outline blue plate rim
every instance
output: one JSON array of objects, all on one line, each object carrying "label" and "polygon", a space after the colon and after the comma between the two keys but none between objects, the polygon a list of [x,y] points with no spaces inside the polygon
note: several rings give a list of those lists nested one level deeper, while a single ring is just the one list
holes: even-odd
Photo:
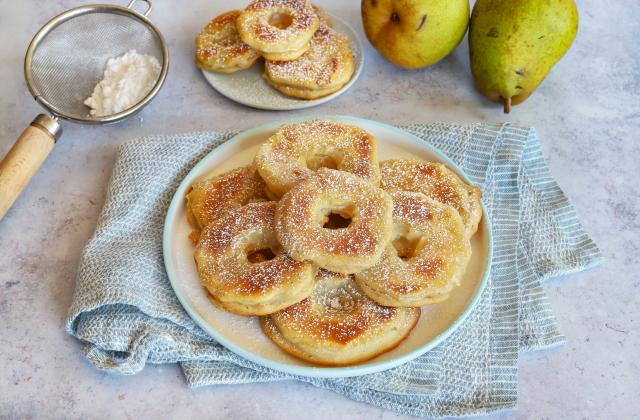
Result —
[{"label": "blue plate rim", "polygon": [[175,218],[179,206],[190,183],[186,182],[206,164],[211,157],[235,143],[262,131],[273,130],[283,124],[297,123],[313,119],[326,119],[347,122],[356,125],[365,123],[375,125],[399,133],[426,148],[449,166],[468,183],[472,182],[463,170],[442,152],[421,138],[389,124],[363,118],[340,115],[313,116],[304,116],[285,119],[264,124],[241,132],[214,149],[201,159],[185,176],[176,190],[166,213],[162,240],[164,265],[172,288],[181,305],[196,324],[227,349],[244,358],[259,365],[284,373],[300,376],[323,378],[354,377],[379,372],[393,368],[419,357],[440,344],[456,330],[470,314],[477,304],[486,286],[491,271],[493,254],[493,240],[492,225],[485,205],[481,202],[483,213],[482,223],[486,225],[488,244],[486,269],[472,300],[462,313],[442,332],[418,348],[388,360],[344,367],[324,367],[291,365],[266,358],[249,351],[219,335],[189,304],[178,288],[175,272],[168,255],[170,247],[170,225]]}]

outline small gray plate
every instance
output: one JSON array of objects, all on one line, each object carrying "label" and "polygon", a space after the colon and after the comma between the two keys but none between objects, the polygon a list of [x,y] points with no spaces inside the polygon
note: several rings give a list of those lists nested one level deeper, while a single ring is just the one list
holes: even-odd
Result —
[{"label": "small gray plate", "polygon": [[268,85],[262,76],[264,63],[259,59],[253,66],[248,69],[229,74],[213,72],[202,70],[207,81],[220,93],[230,99],[241,104],[255,108],[271,110],[292,110],[312,107],[329,101],[345,92],[354,83],[361,73],[364,61],[363,48],[359,38],[354,29],[341,20],[331,15],[332,27],[349,38],[355,61],[355,71],[350,81],[337,92],[321,98],[310,100],[300,99],[286,96]]}]

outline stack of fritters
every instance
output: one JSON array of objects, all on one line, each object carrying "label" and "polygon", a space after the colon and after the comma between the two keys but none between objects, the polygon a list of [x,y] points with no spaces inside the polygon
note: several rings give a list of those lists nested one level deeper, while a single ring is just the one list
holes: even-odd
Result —
[{"label": "stack of fritters", "polygon": [[224,13],[211,21],[196,38],[196,63],[200,68],[211,71],[229,73],[249,68],[260,56],[265,59],[264,79],[273,87],[287,96],[305,99],[313,99],[326,96],[339,90],[350,80],[355,70],[353,54],[348,39],[331,28],[331,22],[323,10],[305,0],[254,0],[242,11],[236,10]]},{"label": "stack of fritters", "polygon": [[216,305],[228,311],[244,316],[259,315],[265,333],[285,351],[299,358],[321,365],[345,365],[367,360],[398,345],[410,332],[420,317],[420,306],[445,301],[461,279],[471,255],[470,237],[475,233],[482,214],[479,189],[465,183],[447,167],[438,163],[408,160],[377,161],[377,140],[369,133],[357,127],[334,121],[311,120],[297,124],[283,125],[261,146],[252,164],[195,182],[187,196],[187,215],[194,229],[191,237],[196,244],[195,257],[201,281]]}]

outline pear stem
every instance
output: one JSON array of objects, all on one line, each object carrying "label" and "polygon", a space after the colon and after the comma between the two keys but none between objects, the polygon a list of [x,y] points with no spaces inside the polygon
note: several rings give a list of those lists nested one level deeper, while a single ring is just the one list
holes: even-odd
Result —
[{"label": "pear stem", "polygon": [[502,97],[503,107],[504,112],[505,114],[509,114],[511,109],[511,97],[507,97],[507,98]]}]

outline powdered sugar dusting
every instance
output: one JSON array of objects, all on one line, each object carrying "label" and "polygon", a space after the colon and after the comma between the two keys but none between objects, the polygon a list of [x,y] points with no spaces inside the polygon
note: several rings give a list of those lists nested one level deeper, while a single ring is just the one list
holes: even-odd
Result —
[{"label": "powdered sugar dusting", "polygon": [[196,62],[203,67],[215,70],[220,70],[238,68],[245,68],[251,65],[260,55],[248,45],[242,41],[236,28],[236,21],[241,12],[235,10],[223,14],[212,20],[201,32],[196,39]]},{"label": "powdered sugar dusting", "polygon": [[282,126],[259,150],[255,160],[258,170],[271,190],[280,195],[310,176],[314,172],[309,167],[309,163],[319,158],[330,159],[335,165],[336,169],[354,174],[374,185],[378,185],[380,176],[377,160],[377,141],[372,135],[357,127],[333,121],[317,120],[311,120],[303,123],[286,125]]},{"label": "powdered sugar dusting", "polygon": [[193,184],[191,191],[186,196],[187,202],[196,222],[197,228],[203,228],[217,219],[250,202],[257,201],[265,201],[264,189],[265,185],[252,164],[244,167],[232,170],[212,178],[199,181]]},{"label": "powdered sugar dusting", "polygon": [[[238,30],[244,42],[264,53],[281,53],[299,50],[308,42],[317,28],[320,22],[318,17],[308,1],[304,0],[254,0],[242,11],[237,22]],[[276,14],[285,14],[291,18],[291,24],[285,28],[279,28],[271,24],[269,19]]]},{"label": "powdered sugar dusting", "polygon": [[413,318],[406,315],[417,310],[408,308],[392,308],[379,305],[364,295],[359,289],[351,277],[322,271],[318,275],[317,286],[310,297],[301,302],[275,314],[271,315],[271,319],[278,328],[289,336],[293,335],[310,337],[316,345],[326,342],[343,345],[349,344],[356,345],[364,345],[375,337],[381,330],[392,326],[399,329],[411,328]]},{"label": "powdered sugar dusting", "polygon": [[[347,87],[355,81],[355,76],[351,77],[348,82],[335,93],[316,99],[302,99],[291,97],[281,93],[269,85],[263,77],[264,69],[260,60],[248,69],[227,74],[204,71],[204,75],[210,84],[223,95],[239,103],[262,109],[270,109],[287,110],[307,108],[326,102],[346,91]],[[361,72],[363,65],[363,54],[360,42],[354,30],[338,19],[334,19],[334,26],[339,32],[347,35],[355,60],[356,75]]]},{"label": "powdered sugar dusting", "polygon": [[353,73],[353,55],[347,38],[322,23],[311,40],[309,50],[296,60],[288,61],[266,61],[265,66],[265,75],[274,83],[295,87],[314,89],[324,89],[347,82]]},{"label": "powdered sugar dusting", "polygon": [[481,216],[480,192],[477,188],[467,185],[454,173],[444,165],[440,163],[411,160],[389,160],[380,162],[380,170],[382,175],[381,188],[391,191],[395,190],[419,192],[440,202],[454,207],[462,217],[469,234],[474,233]]},{"label": "powdered sugar dusting", "polygon": [[392,195],[394,204],[392,240],[379,262],[368,270],[356,274],[356,280],[371,291],[373,297],[397,305],[408,305],[419,304],[436,296],[441,296],[447,293],[457,284],[465,269],[471,255],[471,246],[461,218],[453,208],[428,197],[421,193],[394,191]]},{"label": "powdered sugar dusting", "polygon": [[[335,271],[350,272],[358,271],[375,264],[388,242],[390,233],[392,204],[389,196],[383,191],[353,175],[344,172],[320,168],[316,174],[292,189],[279,201],[276,219],[276,233],[282,246],[295,259],[312,261],[321,267]],[[331,211],[342,213],[353,219],[347,228],[333,230],[324,228],[325,217]]]},{"label": "powdered sugar dusting", "polygon": [[[295,289],[306,284],[312,287],[311,279],[314,271],[308,263],[296,261],[280,250],[273,231],[273,220],[275,209],[275,202],[249,204],[212,223],[203,230],[195,255],[202,284],[219,300],[236,299],[240,296],[251,296],[258,301],[279,298],[279,294],[286,293],[282,287]],[[275,258],[261,262],[253,263],[248,261],[247,256],[250,251],[267,248],[274,250]]]},{"label": "powdered sugar dusting", "polygon": [[130,109],[144,99],[154,87],[161,73],[161,66],[157,59],[150,55],[137,53],[136,50],[131,50],[121,56],[109,59],[104,70],[104,78],[95,87],[90,97],[85,100],[84,104],[91,108],[90,115],[99,117],[111,115]]}]

